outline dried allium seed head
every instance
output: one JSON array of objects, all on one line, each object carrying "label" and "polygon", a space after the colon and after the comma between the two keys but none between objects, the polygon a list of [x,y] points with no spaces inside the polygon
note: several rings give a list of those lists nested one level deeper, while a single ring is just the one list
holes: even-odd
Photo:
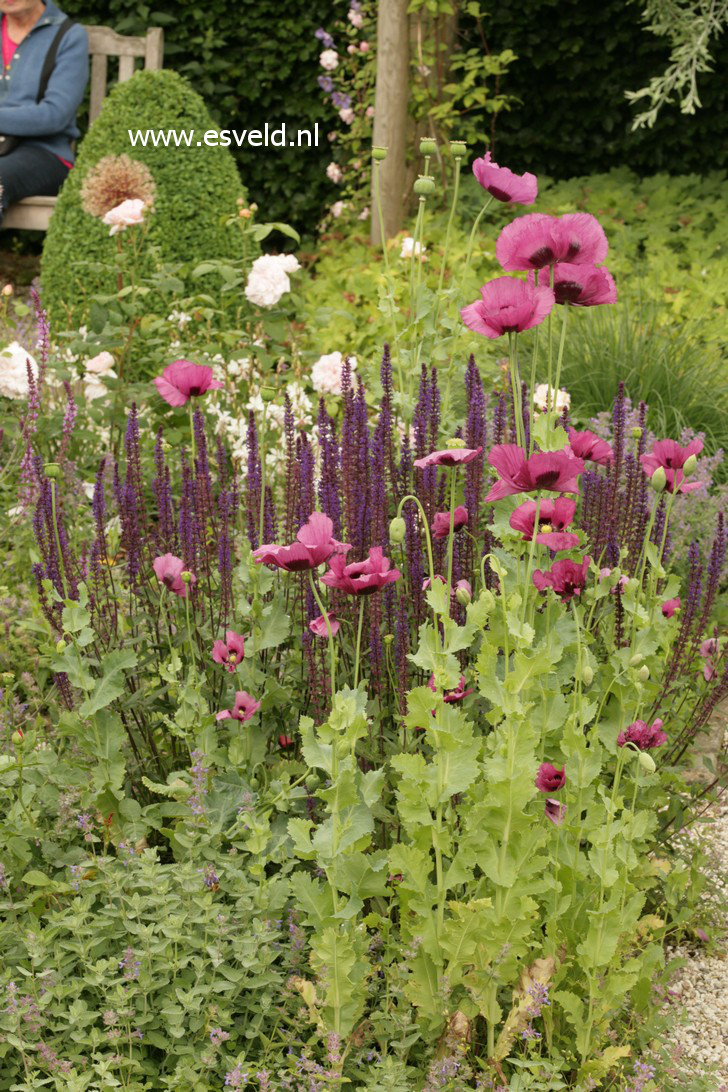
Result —
[{"label": "dried allium seed head", "polygon": [[145,164],[122,153],[120,156],[110,155],[103,158],[89,171],[84,180],[81,191],[82,204],[86,212],[93,216],[101,218],[110,210],[126,200],[141,199],[148,208],[153,205],[156,187],[151,171]]}]

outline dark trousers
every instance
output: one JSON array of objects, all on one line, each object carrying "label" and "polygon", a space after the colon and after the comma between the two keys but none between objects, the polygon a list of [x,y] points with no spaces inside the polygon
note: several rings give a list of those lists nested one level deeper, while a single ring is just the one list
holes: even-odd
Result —
[{"label": "dark trousers", "polygon": [[0,157],[0,184],[2,188],[2,195],[0,199],[0,219],[4,210],[21,199],[32,196],[56,196],[70,170],[50,151],[32,144],[22,143],[5,156]]}]

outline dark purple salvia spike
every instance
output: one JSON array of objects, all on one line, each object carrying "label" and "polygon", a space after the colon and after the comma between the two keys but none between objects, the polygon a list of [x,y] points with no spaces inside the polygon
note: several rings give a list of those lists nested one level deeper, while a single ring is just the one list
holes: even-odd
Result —
[{"label": "dark purple salvia spike", "polygon": [[419,510],[413,501],[406,501],[402,510],[406,530],[404,546],[406,559],[406,571],[410,579],[409,598],[413,606],[415,619],[418,624],[422,621],[424,614],[424,597],[422,588],[423,574],[422,530],[420,525]]},{"label": "dark purple salvia spike", "polygon": [[92,512],[98,536],[102,537],[104,533],[105,522],[106,518],[106,508],[105,485],[104,481],[107,459],[104,455],[100,461],[95,480],[92,502]]},{"label": "dark purple salvia spike", "polygon": [[120,513],[121,527],[121,543],[126,554],[126,567],[132,584],[136,584],[142,568],[142,545],[137,493],[132,478],[128,476],[122,488],[122,505]]},{"label": "dark purple salvia spike", "polygon": [[72,432],[76,421],[78,410],[70,383],[64,379],[63,384],[66,397],[66,406],[62,429],[62,437],[58,457],[58,462],[65,462],[67,458],[67,454]]},{"label": "dark purple salvia spike", "polygon": [[369,434],[368,413],[363,385],[359,381],[354,405],[355,413],[357,449],[356,458],[355,499],[354,521],[352,526],[353,534],[351,541],[354,551],[354,556],[364,557],[370,543],[370,529],[372,514],[370,507],[369,482],[370,467],[369,450]]},{"label": "dark purple salvia spike", "polygon": [[581,508],[580,523],[586,534],[593,552],[598,558],[599,505],[600,475],[587,468],[581,476]]},{"label": "dark purple salvia spike", "polygon": [[[571,426],[570,421],[569,407],[567,403],[563,408],[559,424],[567,433],[567,435]],[[527,411],[524,409],[524,423],[527,418]]]},{"label": "dark purple salvia spike", "polygon": [[693,643],[692,656],[697,651],[697,647],[706,631],[716,599],[720,590],[721,578],[726,558],[727,538],[724,514],[721,510],[717,517],[715,536],[712,545],[706,572],[706,579],[705,594],[701,613],[695,628]]},{"label": "dark purple salvia spike", "polygon": [[59,603],[51,605],[48,599],[43,583],[43,579],[51,579],[55,587],[54,579],[48,576],[41,563],[33,563],[32,570],[35,581],[39,605],[44,616],[59,635],[63,633],[63,627],[61,619],[63,605]]},{"label": "dark purple salvia spike", "polygon": [[299,530],[307,520],[316,507],[315,498],[314,475],[314,457],[312,448],[306,436],[301,434],[298,440],[299,492],[299,500],[295,531]]},{"label": "dark purple salvia spike", "polygon": [[60,695],[67,709],[72,712],[74,706],[72,692],[70,682],[66,673],[58,673],[54,675],[54,681]]},{"label": "dark purple salvia spike", "polygon": [[483,496],[485,450],[487,446],[487,429],[485,399],[481,377],[472,354],[468,363],[465,382],[466,392],[467,417],[465,431],[465,442],[467,447],[472,448],[483,447],[483,453],[465,467],[464,499],[469,517],[469,532],[471,537],[467,537],[464,555],[464,566],[467,573],[472,575],[475,564],[475,543],[478,537]]},{"label": "dark purple salvia spike", "polygon": [[334,536],[338,538],[342,537],[342,516],[339,489],[339,451],[334,420],[328,415],[323,398],[320,401],[318,419],[320,462],[320,475],[318,492],[320,509],[331,518],[334,528]]},{"label": "dark purple salvia spike", "polygon": [[297,529],[294,525],[298,492],[297,486],[296,447],[295,422],[290,398],[287,391],[284,395],[284,434],[285,456],[285,500],[284,523],[284,537],[286,542],[291,542]]},{"label": "dark purple salvia spike", "polygon": [[389,518],[387,488],[388,470],[385,438],[387,427],[383,422],[383,415],[380,414],[372,442],[371,457],[371,470],[369,476],[369,501],[368,506],[370,515],[369,544],[387,549],[389,543]]},{"label": "dark purple salvia spike", "polygon": [[380,432],[388,478],[393,500],[397,503],[400,498],[397,494],[397,469],[395,459],[394,432],[394,386],[391,356],[389,344],[385,342],[380,372],[380,380],[382,388],[382,398],[380,408],[380,414],[377,427]]},{"label": "dark purple salvia spike", "polygon": [[381,636],[381,598],[378,594],[370,598],[369,607],[370,612],[369,635],[369,678],[370,688],[380,699],[382,694],[383,670],[383,648]]},{"label": "dark purple salvia spike", "polygon": [[233,547],[230,532],[231,493],[225,489],[221,489],[218,498],[219,531],[218,536],[217,567],[220,580],[220,624],[222,629],[227,626],[233,607],[233,585],[232,581],[233,561]]},{"label": "dark purple salvia spike", "polygon": [[260,544],[258,538],[258,532],[260,513],[261,485],[261,466],[259,452],[257,428],[253,411],[249,412],[246,444],[247,448],[247,514],[248,536],[251,548],[256,549]]},{"label": "dark purple salvia spike", "polygon": [[155,476],[152,482],[152,488],[157,505],[156,546],[158,553],[175,552],[174,513],[171,491],[171,479],[169,469],[166,464],[164,453],[163,431],[160,427],[157,433],[154,454]]},{"label": "dark purple salvia spike", "polygon": [[499,445],[506,442],[506,432],[508,420],[507,400],[505,393],[499,392],[497,398],[494,409],[493,432],[493,441],[494,445]]},{"label": "dark purple salvia spike", "polygon": [[264,537],[266,542],[271,543],[278,541],[278,521],[277,512],[271,487],[266,485],[265,491],[264,512]]},{"label": "dark purple salvia spike", "polygon": [[431,369],[430,380],[430,440],[431,450],[437,449],[439,440],[441,399],[438,380],[438,373],[434,365]]},{"label": "dark purple salvia spike", "polygon": [[415,406],[413,418],[414,442],[414,450],[416,459],[423,457],[430,452],[428,433],[431,411],[430,389],[426,365],[422,365],[420,380],[418,401]]},{"label": "dark purple salvia spike", "polygon": [[395,641],[395,654],[396,676],[398,691],[397,695],[400,715],[404,716],[407,711],[407,702],[406,698],[409,687],[410,663],[408,658],[410,645],[410,629],[407,598],[404,594],[398,598],[397,617],[394,633]]},{"label": "dark purple salvia spike", "polygon": [[206,522],[212,523],[214,519],[213,490],[203,413],[198,409],[194,411],[193,422],[193,429],[195,440],[195,474],[199,516]]},{"label": "dark purple salvia spike", "polygon": [[526,383],[522,381],[521,386],[521,411],[524,428],[525,438],[525,446],[527,452],[530,444],[530,425],[531,421],[530,404],[530,399],[528,387]]},{"label": "dark purple salvia spike", "polygon": [[702,584],[703,570],[698,543],[694,539],[689,546],[688,561],[689,567],[687,592],[681,614],[681,620],[678,634],[673,646],[674,650],[672,659],[667,670],[663,685],[662,698],[675,680],[682,673],[692,645],[693,626],[699,616],[702,599]]},{"label": "dark purple salvia spike", "polygon": [[183,453],[181,459],[182,480],[181,484],[178,523],[178,533],[180,545],[180,555],[187,569],[197,573],[197,532],[194,505],[194,482],[191,469]]}]

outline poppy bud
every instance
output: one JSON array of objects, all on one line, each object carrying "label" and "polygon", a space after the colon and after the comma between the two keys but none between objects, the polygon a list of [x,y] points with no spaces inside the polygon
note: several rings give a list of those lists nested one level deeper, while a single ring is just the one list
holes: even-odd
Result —
[{"label": "poppy bud", "polygon": [[180,577],[184,583],[188,584],[191,582],[193,574],[189,570],[185,570],[180,573]]},{"label": "poppy bud", "polygon": [[682,468],[685,475],[689,475],[693,473],[697,466],[697,458],[695,454],[691,454],[686,460]]},{"label": "poppy bud", "polygon": [[14,291],[12,284],[6,283],[2,290],[2,295],[6,297],[12,296]]},{"label": "poppy bud", "polygon": [[391,543],[398,545],[404,542],[406,534],[406,525],[404,519],[398,516],[393,518],[390,523],[389,531],[389,535]]},{"label": "poppy bud", "polygon": [[461,158],[466,155],[467,147],[465,141],[450,141],[450,149],[454,157]]},{"label": "poppy bud", "polygon": [[421,197],[430,195],[435,192],[435,183],[433,178],[429,176],[419,176],[415,182],[413,188],[415,193]]},{"label": "poppy bud", "polygon": [[56,643],[56,651],[60,653],[64,651],[67,646],[66,641],[62,638]]},{"label": "poppy bud", "polygon": [[638,675],[641,681],[646,682],[650,676],[650,672],[648,667],[645,663],[639,670]]},{"label": "poppy bud", "polygon": [[582,669],[582,680],[585,686],[589,687],[593,681],[594,675],[593,669],[587,663]]},{"label": "poppy bud", "polygon": [[427,156],[431,156],[436,153],[437,147],[435,140],[426,136],[420,140],[419,148],[420,154]]},{"label": "poppy bud", "polygon": [[640,439],[643,434],[643,429],[639,426],[634,426],[631,431],[631,434],[634,439]]},{"label": "poppy bud", "polygon": [[11,738],[12,741],[16,746],[21,745],[24,739],[24,735],[21,729],[18,729],[12,733]]},{"label": "poppy bud", "polygon": [[390,633],[386,633],[383,638],[383,644],[388,645],[392,643],[394,639],[394,635]]},{"label": "poppy bud", "polygon": [[56,479],[60,477],[60,467],[58,463],[46,463],[43,468],[45,476],[50,479]]},{"label": "poppy bud", "polygon": [[650,773],[654,773],[656,769],[656,765],[651,756],[646,752],[640,750],[638,757],[639,763],[646,772]]},{"label": "poppy bud", "polygon": [[386,147],[374,146],[372,149],[372,158],[379,161],[382,161],[386,159],[388,151]]},{"label": "poppy bud", "polygon": [[471,595],[465,587],[460,587],[456,589],[455,597],[457,602],[462,606],[467,607],[470,603],[472,599]]},{"label": "poppy bud", "polygon": [[630,658],[629,665],[632,667],[637,667],[642,663],[643,659],[642,654],[636,653]]},{"label": "poppy bud", "polygon": [[654,471],[651,477],[651,486],[655,492],[660,493],[666,488],[667,480],[665,469],[661,466]]}]

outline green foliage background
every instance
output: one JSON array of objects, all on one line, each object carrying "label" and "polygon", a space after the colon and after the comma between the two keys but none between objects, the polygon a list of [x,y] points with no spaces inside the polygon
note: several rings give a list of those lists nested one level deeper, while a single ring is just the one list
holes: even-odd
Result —
[{"label": "green foliage background", "polygon": [[244,193],[233,158],[225,148],[195,147],[177,149],[172,153],[165,147],[130,148],[127,131],[131,118],[141,127],[210,128],[210,119],[203,101],[176,72],[140,72],[129,82],[115,87],[106,100],[101,113],[82,144],[77,162],[61,194],[48,231],[42,262],[44,300],[52,315],[83,313],[86,300],[95,293],[116,291],[113,266],[116,241],[101,222],[84,211],[79,193],[88,170],[107,154],[130,153],[149,167],[156,183],[155,211],[149,222],[144,256],[136,260],[137,273],[152,272],[154,260],[153,246],[163,261],[188,261],[200,258],[233,258],[242,252],[240,237],[235,228],[224,227],[224,218],[236,212],[236,199]]},{"label": "green foliage background", "polygon": [[[681,114],[677,105],[663,110],[653,128],[631,132],[631,123],[637,111],[625,100],[624,91],[640,89],[666,68],[670,45],[640,25],[641,3],[631,0],[604,0],[600,3],[564,3],[560,0],[531,0],[519,6],[516,18],[510,5],[489,5],[486,23],[491,50],[513,49],[518,56],[503,81],[503,91],[522,100],[512,111],[499,114],[496,127],[496,158],[518,170],[526,169],[560,178],[602,171],[624,164],[643,175],[665,170],[680,174],[725,168],[728,142],[728,85],[722,76],[728,64],[728,36],[724,34],[713,46],[714,72],[697,77],[702,108],[692,118]],[[489,131],[489,120],[484,120],[483,131]]]}]

